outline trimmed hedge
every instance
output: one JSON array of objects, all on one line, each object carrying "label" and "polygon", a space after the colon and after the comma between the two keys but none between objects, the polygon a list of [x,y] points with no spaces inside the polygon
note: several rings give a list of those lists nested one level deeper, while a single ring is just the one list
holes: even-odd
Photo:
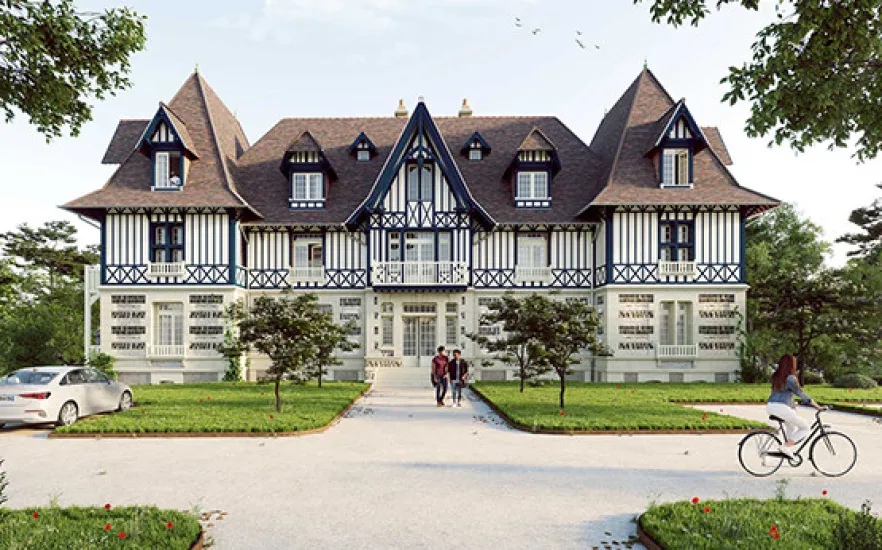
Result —
[{"label": "trimmed hedge", "polygon": [[853,373],[840,376],[835,380],[833,385],[838,388],[847,388],[870,389],[876,388],[878,385],[875,380],[865,375],[854,373]]}]

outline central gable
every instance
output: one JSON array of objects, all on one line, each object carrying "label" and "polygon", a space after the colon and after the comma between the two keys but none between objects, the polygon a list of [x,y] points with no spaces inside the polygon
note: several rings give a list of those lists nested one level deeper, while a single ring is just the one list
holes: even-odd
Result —
[{"label": "central gable", "polygon": [[345,224],[356,227],[367,215],[375,212],[394,211],[406,212],[415,209],[430,211],[438,209],[468,213],[486,227],[495,225],[494,221],[482,206],[472,196],[442,136],[424,103],[420,102],[398,139],[391,153],[387,159],[368,196],[348,218]]}]

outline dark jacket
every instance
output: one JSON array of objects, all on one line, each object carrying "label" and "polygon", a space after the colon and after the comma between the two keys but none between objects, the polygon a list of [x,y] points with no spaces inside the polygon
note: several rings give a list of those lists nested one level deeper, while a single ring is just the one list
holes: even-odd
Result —
[{"label": "dark jacket", "polygon": [[438,355],[433,357],[431,365],[431,374],[433,381],[436,379],[440,380],[442,378],[447,374],[447,367],[450,359],[446,356]]},{"label": "dark jacket", "polygon": [[448,371],[451,381],[460,381],[467,376],[469,367],[467,361],[461,358],[459,361],[459,370],[460,368],[459,376],[457,376],[456,369],[456,359],[451,359],[448,364]]}]

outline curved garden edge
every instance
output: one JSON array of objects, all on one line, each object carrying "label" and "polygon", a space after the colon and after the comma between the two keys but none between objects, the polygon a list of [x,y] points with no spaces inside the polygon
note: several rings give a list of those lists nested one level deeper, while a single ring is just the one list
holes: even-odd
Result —
[{"label": "curved garden edge", "polygon": [[205,547],[205,531],[201,530],[195,541],[190,545],[190,550],[203,550]]},{"label": "curved garden edge", "polygon": [[516,422],[500,409],[474,386],[470,386],[470,390],[476,395],[511,428],[532,434],[555,435],[683,435],[744,434],[750,433],[751,428],[723,429],[703,429],[699,430],[681,429],[637,429],[587,430],[559,430],[543,428],[535,428]]},{"label": "curved garden edge", "polygon": [[642,528],[642,524],[643,514],[641,514],[637,521],[637,535],[640,542],[642,544],[646,547],[647,550],[664,550],[664,548],[659,544]]},{"label": "curved garden edge", "polygon": [[140,433],[126,432],[92,433],[58,433],[54,431],[46,435],[51,439],[126,439],[149,438],[261,438],[284,437],[294,437],[318,434],[327,431],[349,412],[352,408],[372,390],[374,386],[369,386],[363,391],[325,425],[314,429],[297,431],[273,432],[147,432]]}]

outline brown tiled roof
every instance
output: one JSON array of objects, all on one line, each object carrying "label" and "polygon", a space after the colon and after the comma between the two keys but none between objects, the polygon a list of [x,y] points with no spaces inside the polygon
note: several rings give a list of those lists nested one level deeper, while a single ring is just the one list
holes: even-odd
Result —
[{"label": "brown tiled roof", "polygon": [[[194,147],[201,156],[191,162],[183,190],[177,191],[151,191],[152,171],[150,160],[135,149],[136,143],[132,145],[119,167],[103,188],[61,206],[73,212],[94,216],[104,209],[112,207],[224,207],[245,209],[251,218],[258,214],[239,195],[229,172],[238,152],[249,146],[239,125],[198,73],[193,73],[168,105],[168,110],[185,126]],[[128,134],[114,138],[107,152],[114,151],[113,158],[121,158],[119,152]]]},{"label": "brown tiled roof", "polygon": [[294,140],[288,147],[285,152],[321,152],[322,148],[309,131],[307,130]]},{"label": "brown tiled roof", "polygon": [[120,120],[102,160],[102,164],[119,164],[123,162],[132,150],[136,148],[141,137],[151,120]]},{"label": "brown tiled roof", "polygon": [[722,135],[717,127],[702,127],[702,131],[707,139],[711,148],[715,152],[717,156],[724,165],[729,166],[733,164],[730,154],[722,138]]},{"label": "brown tiled roof", "polygon": [[[253,145],[239,161],[234,177],[244,198],[264,215],[263,224],[342,224],[366,198],[406,124],[408,118],[385,118],[285,118]],[[584,143],[555,117],[435,117],[434,121],[447,144],[462,144],[477,130],[495,152],[479,161],[471,161],[455,147],[453,157],[473,197],[499,223],[527,223],[574,222],[581,206],[597,192],[600,162]],[[539,130],[547,142],[556,144],[562,168],[552,181],[553,209],[515,209],[511,184],[501,178],[523,141],[535,129]],[[289,184],[277,166],[291,141],[307,131],[320,143],[323,153],[336,172],[339,179],[330,185],[325,210],[292,211],[288,208]],[[348,151],[351,142],[362,132],[370,136],[378,155],[368,162],[358,162]]]},{"label": "brown tiled roof", "polygon": [[198,158],[198,152],[192,139],[185,123],[164,103],[160,103],[160,109],[169,119],[173,127],[173,129],[178,136],[184,148],[191,153],[192,156]]},{"label": "brown tiled roof", "polygon": [[554,151],[556,148],[546,136],[542,132],[539,128],[534,127],[519,146],[517,151]]},{"label": "brown tiled roof", "polygon": [[[658,170],[654,159],[646,156],[647,146],[658,135],[660,120],[677,105],[650,71],[645,68],[603,121],[592,143],[592,148],[603,157],[607,174],[603,188],[598,195],[589,202],[587,209],[594,206],[666,204],[696,205],[703,204],[721,204],[766,207],[780,204],[777,200],[740,186],[726,168],[715,147],[705,149],[694,155],[693,174],[694,187],[690,189],[661,189],[658,184]],[[610,142],[618,142],[617,151],[611,155]]]}]

